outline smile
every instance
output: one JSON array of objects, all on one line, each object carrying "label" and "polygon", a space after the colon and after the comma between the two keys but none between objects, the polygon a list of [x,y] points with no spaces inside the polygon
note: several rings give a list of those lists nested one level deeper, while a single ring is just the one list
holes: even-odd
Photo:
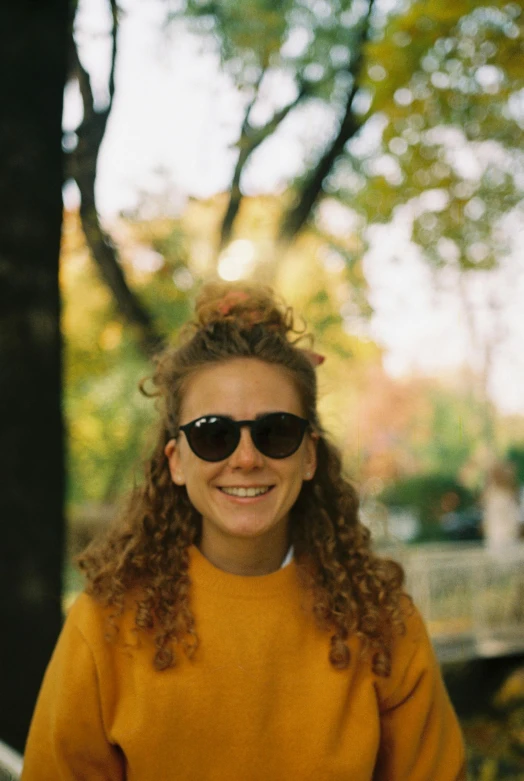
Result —
[{"label": "smile", "polygon": [[259,487],[221,487],[218,489],[227,494],[232,496],[243,497],[256,497],[265,494],[269,492],[273,486]]}]

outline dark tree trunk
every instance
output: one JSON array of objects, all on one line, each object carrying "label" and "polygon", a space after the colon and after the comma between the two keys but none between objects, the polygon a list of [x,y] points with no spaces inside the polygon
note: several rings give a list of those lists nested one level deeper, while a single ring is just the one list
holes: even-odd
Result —
[{"label": "dark tree trunk", "polygon": [[63,499],[64,476],[61,401],[61,343],[59,321],[58,265],[62,208],[61,190],[62,182],[61,121],[66,65],[69,0],[19,0],[0,4],[0,150],[2,165],[0,184],[0,469],[2,484],[0,495],[0,737],[21,751],[41,680],[61,626],[61,579],[64,536]]}]

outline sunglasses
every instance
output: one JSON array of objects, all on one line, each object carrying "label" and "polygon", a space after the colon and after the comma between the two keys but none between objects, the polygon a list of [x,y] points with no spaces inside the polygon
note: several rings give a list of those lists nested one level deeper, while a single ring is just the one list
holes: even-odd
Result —
[{"label": "sunglasses", "polygon": [[228,458],[237,448],[241,438],[241,429],[245,426],[249,427],[252,440],[256,448],[264,455],[273,459],[282,459],[290,456],[298,450],[309,424],[307,420],[290,413],[278,412],[263,415],[253,420],[236,421],[228,417],[213,415],[204,416],[180,426],[192,451],[204,461],[217,462]]}]

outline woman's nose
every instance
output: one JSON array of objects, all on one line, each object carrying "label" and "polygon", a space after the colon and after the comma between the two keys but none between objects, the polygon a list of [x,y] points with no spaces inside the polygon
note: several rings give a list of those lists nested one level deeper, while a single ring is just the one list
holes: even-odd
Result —
[{"label": "woman's nose", "polygon": [[229,460],[230,466],[237,468],[249,469],[263,465],[263,459],[262,455],[255,446],[251,437],[250,428],[246,426],[241,428],[241,435],[239,443]]}]

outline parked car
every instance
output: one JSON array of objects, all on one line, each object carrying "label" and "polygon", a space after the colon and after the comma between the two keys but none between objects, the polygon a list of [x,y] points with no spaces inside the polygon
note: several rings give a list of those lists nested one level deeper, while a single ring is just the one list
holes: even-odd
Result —
[{"label": "parked car", "polygon": [[483,536],[482,531],[482,510],[477,506],[471,506],[464,509],[446,513],[441,518],[441,526],[447,538],[453,540],[469,540],[473,541],[482,540]]}]

